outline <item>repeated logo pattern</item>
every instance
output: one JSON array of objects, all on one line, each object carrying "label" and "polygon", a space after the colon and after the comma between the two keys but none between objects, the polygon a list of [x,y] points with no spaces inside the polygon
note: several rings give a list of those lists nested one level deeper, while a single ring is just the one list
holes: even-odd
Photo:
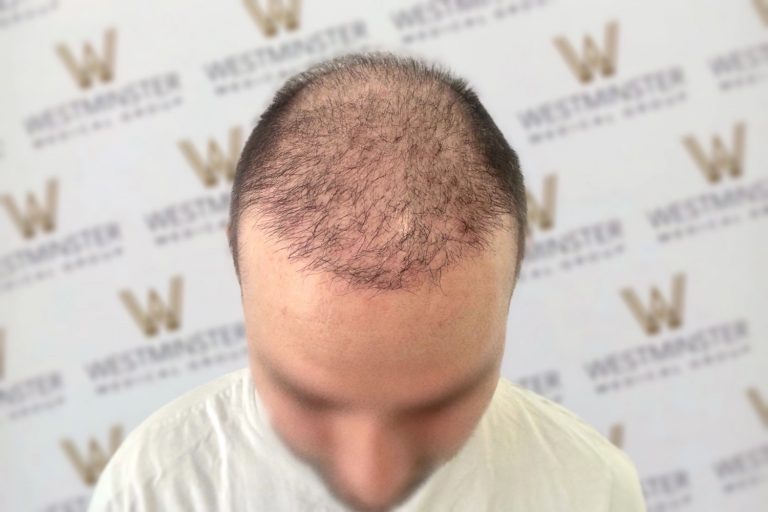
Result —
[{"label": "repeated logo pattern", "polygon": [[644,305],[633,288],[622,288],[621,295],[640,325],[647,335],[653,335],[659,333],[663,325],[673,330],[682,326],[684,293],[684,274],[678,274],[673,277],[671,297],[668,301],[654,285],[651,289],[649,306]]},{"label": "repeated logo pattern", "polygon": [[0,2],[0,55],[25,61],[0,83],[0,429],[4,450],[0,462],[2,510],[84,510],[100,474],[129,431],[156,409],[185,391],[247,364],[246,334],[225,232],[235,167],[248,134],[279,84],[311,63],[346,52],[387,49],[439,61],[469,80],[522,160],[528,204],[527,247],[509,319],[503,374],[514,382],[571,409],[631,456],[639,471],[649,512],[763,512],[768,502],[768,290],[768,145],[768,0],[717,2],[510,0],[395,0],[391,1],[235,0],[206,5],[173,0],[152,6],[105,1],[91,11],[57,0]]},{"label": "repeated logo pattern", "polygon": [[84,45],[81,61],[77,59],[67,44],[59,44],[56,49],[63,62],[77,84],[83,89],[88,89],[96,82],[109,83],[114,77],[115,56],[116,48],[116,29],[110,28],[105,32],[104,37],[103,51],[99,55],[87,41]]},{"label": "repeated logo pattern", "polygon": [[553,42],[579,81],[584,84],[591,83],[596,76],[610,77],[615,74],[617,66],[617,58],[618,36],[619,27],[617,21],[610,21],[605,28],[604,48],[599,47],[589,34],[584,36],[583,51],[580,55],[571,44],[569,40],[562,36],[556,38]]},{"label": "repeated logo pattern", "polygon": [[300,11],[300,0],[288,0],[284,2],[281,0],[267,0],[267,7],[263,8],[260,1],[256,0],[244,0],[244,3],[254,20],[265,36],[272,37],[277,34],[279,26],[283,26],[287,30],[292,31],[297,29],[299,25]]},{"label": "repeated logo pattern", "polygon": [[95,485],[100,474],[106,465],[109,459],[121,444],[123,439],[123,428],[119,425],[115,425],[110,429],[109,436],[108,448],[102,448],[98,441],[92,438],[88,441],[87,448],[83,454],[71,439],[63,439],[60,446],[76,470],[85,485],[91,486]]},{"label": "repeated logo pattern", "polygon": [[145,336],[153,336],[157,334],[162,326],[169,331],[179,329],[181,322],[181,316],[183,281],[180,276],[174,276],[171,281],[170,288],[170,295],[167,305],[153,288],[149,291],[147,308],[142,307],[134,294],[129,290],[123,290],[119,294],[121,300]]},{"label": "repeated logo pattern", "polygon": [[194,171],[206,187],[212,187],[218,184],[220,178],[230,182],[234,179],[235,169],[243,143],[242,127],[236,126],[230,129],[228,143],[222,148],[215,139],[209,139],[207,147],[207,158],[203,157],[189,139],[185,139],[179,142],[179,147]]},{"label": "repeated logo pattern", "polygon": [[50,233],[55,229],[56,223],[58,196],[58,180],[50,179],[46,185],[44,199],[40,200],[30,191],[26,197],[25,210],[16,201],[13,196],[7,194],[0,197],[0,201],[5,208],[7,213],[23,237],[27,239],[35,237],[38,232]]}]

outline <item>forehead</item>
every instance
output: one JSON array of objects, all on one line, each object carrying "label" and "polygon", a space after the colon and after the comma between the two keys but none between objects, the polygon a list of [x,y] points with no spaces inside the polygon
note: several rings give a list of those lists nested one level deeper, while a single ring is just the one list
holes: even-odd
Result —
[{"label": "forehead", "polygon": [[360,367],[363,372],[387,371],[393,367],[408,371],[423,371],[427,367],[461,368],[484,356],[491,339],[498,331],[494,316],[478,302],[423,297],[423,301],[407,294],[367,296],[349,295],[341,296],[321,289],[307,290],[301,295],[287,287],[260,287],[256,293],[244,295],[246,323],[250,340],[275,360],[289,360],[298,364],[324,366],[333,371],[343,367]]},{"label": "forehead", "polygon": [[292,315],[289,308],[283,317],[278,310],[270,319],[257,325],[249,324],[249,339],[255,355],[272,376],[273,381],[286,389],[303,391],[302,396],[309,394],[351,407],[370,407],[392,410],[405,410],[416,404],[425,404],[449,393],[467,382],[477,382],[478,376],[488,375],[500,360],[500,339],[492,339],[494,329],[474,322],[452,322],[430,331],[423,326],[436,324],[419,318],[413,325],[402,325],[390,320],[385,312],[378,318],[373,307],[368,314],[348,321],[334,322],[312,322]]},{"label": "forehead", "polygon": [[249,268],[243,275],[243,303],[247,334],[253,349],[308,385],[335,395],[353,387],[369,391],[386,387],[392,395],[413,393],[413,388],[441,390],[447,386],[446,381],[458,381],[493,357],[503,343],[506,310],[488,262],[475,262],[465,268],[445,273],[440,287],[406,291],[401,290],[375,294],[346,290],[320,275],[303,274],[280,253],[270,250],[268,242],[262,241],[245,245],[241,256]]}]

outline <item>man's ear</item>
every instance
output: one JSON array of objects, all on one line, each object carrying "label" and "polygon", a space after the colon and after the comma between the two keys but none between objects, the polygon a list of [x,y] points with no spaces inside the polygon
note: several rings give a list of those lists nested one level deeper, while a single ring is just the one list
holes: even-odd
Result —
[{"label": "man's ear", "polygon": [[[232,245],[232,236],[231,229],[232,225],[230,220],[226,226],[225,230],[228,241],[228,245],[231,249]],[[236,259],[234,262],[235,275],[236,274],[238,280],[238,284],[240,281],[240,276],[239,269]],[[237,255],[233,255],[233,258],[237,258]],[[242,287],[241,289],[241,299],[242,297]]]}]

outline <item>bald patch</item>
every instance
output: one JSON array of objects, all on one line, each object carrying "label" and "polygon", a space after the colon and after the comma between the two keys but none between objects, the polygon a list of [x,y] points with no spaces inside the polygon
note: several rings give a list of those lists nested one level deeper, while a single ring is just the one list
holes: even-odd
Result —
[{"label": "bald patch", "polygon": [[241,207],[246,214],[237,235],[245,241],[244,231],[257,228],[281,244],[289,259],[302,263],[301,272],[328,273],[356,288],[388,290],[418,285],[425,277],[437,284],[442,271],[463,258],[485,251],[495,231],[507,225],[503,220],[517,209],[503,189],[505,184],[489,159],[474,118],[462,95],[436,70],[375,59],[319,75],[282,102],[279,116],[268,116],[262,121],[270,124],[269,141],[249,141],[258,151],[244,152],[238,170],[244,191]]}]

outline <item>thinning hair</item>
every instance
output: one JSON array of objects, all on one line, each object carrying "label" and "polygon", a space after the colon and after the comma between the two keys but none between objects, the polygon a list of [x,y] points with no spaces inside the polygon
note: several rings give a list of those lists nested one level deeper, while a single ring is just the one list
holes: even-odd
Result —
[{"label": "thinning hair", "polygon": [[526,196],[518,158],[468,83],[440,66],[382,51],[347,55],[321,62],[288,79],[261,116],[245,145],[237,165],[231,197],[229,233],[230,245],[238,280],[241,276],[238,253],[238,227],[246,212],[254,218],[254,226],[282,244],[290,259],[302,263],[301,271],[329,273],[356,288],[387,290],[409,288],[427,275],[437,284],[441,271],[462,258],[486,250],[495,231],[510,224],[516,230],[517,249],[514,276],[516,282],[525,248]]}]

